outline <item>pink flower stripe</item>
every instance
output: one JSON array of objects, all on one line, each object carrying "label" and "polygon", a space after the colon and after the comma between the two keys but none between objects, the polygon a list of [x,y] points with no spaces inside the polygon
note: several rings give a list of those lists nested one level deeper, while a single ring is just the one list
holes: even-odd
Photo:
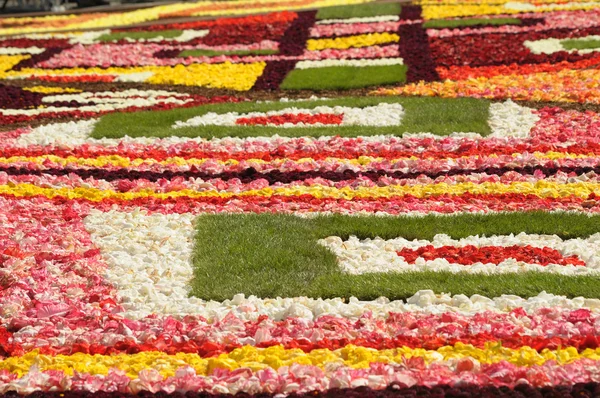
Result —
[{"label": "pink flower stripe", "polygon": [[354,159],[362,157],[375,157],[385,161],[409,158],[442,160],[443,159],[460,159],[471,156],[510,155],[521,153],[542,153],[555,152],[563,154],[593,156],[600,153],[600,142],[594,139],[582,140],[576,144],[569,141],[562,143],[544,142],[540,140],[525,140],[516,138],[500,139],[442,138],[418,138],[402,139],[390,137],[380,141],[367,141],[360,138],[335,138],[316,140],[300,138],[288,140],[256,141],[250,140],[244,144],[219,145],[214,143],[193,141],[177,144],[168,143],[147,145],[132,143],[119,146],[109,146],[88,144],[81,146],[30,146],[26,148],[9,146],[2,148],[5,157],[18,156],[38,156],[51,154],[62,157],[73,156],[86,158],[109,155],[117,155],[131,159],[150,159],[163,160],[171,157],[175,153],[183,159],[200,158],[210,158],[215,161],[232,159],[240,161],[252,159],[272,160],[277,159],[296,160],[306,158],[317,160],[325,160],[330,158],[347,159]]},{"label": "pink flower stripe", "polygon": [[310,33],[311,37],[343,36],[344,35],[353,35],[370,33],[393,32],[397,31],[400,24],[400,22],[387,21],[385,22],[361,23],[345,24],[330,24],[316,25],[312,27]]},{"label": "pink flower stripe", "polygon": [[[80,215],[68,206],[58,205],[48,201],[22,201],[2,199],[2,210],[0,214],[2,221],[0,245],[4,265],[0,270],[0,278],[2,289],[0,315],[3,321],[31,318],[41,319],[56,316],[74,318],[88,316],[98,316],[116,308],[115,291],[101,276],[106,266],[83,224]],[[12,238],[21,237],[17,241]]]},{"label": "pink flower stripe", "polygon": [[121,352],[148,351],[160,351],[172,354],[179,352],[195,352],[208,357],[231,351],[244,345],[263,347],[281,345],[288,349],[299,348],[307,352],[318,348],[337,349],[350,344],[377,349],[405,347],[435,349],[460,342],[482,348],[488,343],[502,342],[502,346],[509,348],[531,347],[536,350],[555,349],[561,346],[571,346],[581,350],[600,347],[599,314],[584,309],[568,310],[544,308],[529,314],[520,308],[509,313],[479,312],[469,316],[449,312],[434,315],[416,312],[391,313],[385,318],[373,318],[369,312],[355,319],[321,316],[314,320],[291,317],[277,321],[265,315],[256,315],[256,320],[244,320],[230,312],[223,319],[211,322],[200,316],[189,315],[180,320],[167,316],[152,316],[136,321],[107,313],[99,317],[90,318],[84,327],[80,316],[57,314],[50,317],[28,317],[10,320],[8,326],[12,331],[10,344],[3,343],[2,348],[16,355],[38,349],[42,353],[52,355],[78,352],[104,355]]},{"label": "pink flower stripe", "polygon": [[0,172],[0,185],[23,183],[30,183],[38,186],[59,188],[64,187],[74,188],[83,187],[92,187],[103,190],[111,190],[119,192],[137,192],[148,190],[155,192],[164,193],[187,189],[200,191],[229,192],[240,193],[267,188],[322,187],[360,189],[366,187],[391,186],[420,186],[434,184],[446,184],[451,185],[463,183],[481,184],[488,183],[495,183],[508,184],[521,182],[534,184],[538,182],[551,182],[561,184],[580,182],[600,183],[600,176],[596,175],[581,177],[574,173],[559,172],[555,175],[548,177],[541,170],[530,175],[509,171],[500,175],[489,175],[485,173],[476,173],[454,176],[443,176],[432,178],[422,174],[416,178],[406,178],[402,179],[384,176],[374,179],[363,176],[353,177],[349,176],[341,180],[332,180],[322,177],[308,178],[304,179],[299,177],[291,182],[275,182],[271,185],[266,178],[258,177],[250,182],[246,183],[241,182],[239,178],[233,178],[226,180],[218,178],[187,178],[183,176],[172,178],[162,178],[155,181],[151,181],[143,177],[136,179],[123,172],[122,177],[109,181],[103,179],[93,180],[72,174],[64,176],[43,175],[39,176],[30,174],[24,175],[10,175],[5,172]]},{"label": "pink flower stripe", "polygon": [[[478,34],[505,33],[541,32],[553,29],[572,29],[576,26],[579,28],[586,28],[600,26],[600,10],[557,11],[543,14],[535,13],[529,13],[519,14],[517,17],[523,20],[531,18],[536,19],[540,18],[543,19],[543,23],[526,26],[516,25],[509,25],[480,27],[472,28],[466,27],[458,29],[427,29],[427,35],[430,37],[445,37],[462,36]],[[508,14],[506,15],[497,15],[493,18],[513,18],[516,16]],[[477,18],[476,15],[471,18]]]},{"label": "pink flower stripe", "polygon": [[[581,348],[598,346],[600,315],[586,309],[570,310],[558,308],[534,310],[529,314],[520,308],[508,313],[481,312],[471,316],[454,313],[432,314],[413,312],[389,314],[387,318],[375,318],[367,313],[355,320],[322,316],[313,321],[291,317],[282,321],[276,321],[265,316],[256,317],[254,321],[243,321],[232,313],[216,323],[200,317],[189,316],[177,321],[171,317],[153,316],[138,321],[128,320],[116,315],[120,310],[116,293],[101,276],[106,266],[98,249],[93,244],[81,221],[91,207],[72,201],[58,203],[45,200],[18,200],[1,198],[0,215],[2,219],[0,253],[3,257],[3,266],[0,280],[3,288],[0,298],[0,324],[12,332],[0,329],[0,349],[15,356],[37,348],[49,353],[89,352],[106,353],[109,347],[117,351],[133,348],[177,352],[181,350],[179,342],[190,349],[212,355],[246,344],[265,346],[282,344],[287,347],[305,349],[342,347],[351,342],[368,347],[419,346],[427,339],[431,348],[462,341],[482,347],[486,341],[502,340],[506,346],[520,347],[524,344],[540,349],[551,348],[564,344]],[[12,236],[22,236],[17,243]]]},{"label": "pink flower stripe", "polygon": [[[408,195],[398,197],[371,199],[318,199],[310,195],[296,196],[242,197],[234,197],[226,199],[214,198],[198,199],[182,198],[161,200],[152,197],[129,200],[115,200],[107,199],[97,202],[93,202],[83,199],[70,199],[62,197],[56,197],[52,200],[57,203],[80,203],[107,212],[116,205],[123,211],[132,211],[142,207],[149,212],[172,213],[242,213],[246,212],[259,213],[311,213],[318,212],[351,213],[359,212],[374,213],[378,212],[394,215],[406,215],[435,213],[446,214],[478,212],[482,213],[520,211],[578,211],[591,214],[600,212],[600,203],[593,194],[587,199],[571,196],[560,198],[540,198],[534,195],[514,194],[507,195],[479,194],[464,194],[460,195],[444,195],[422,198],[418,198]],[[20,200],[43,201],[49,200],[44,196],[19,197]],[[16,198],[8,194],[0,196],[10,199]]]},{"label": "pink flower stripe", "polygon": [[[235,159],[241,161],[251,159],[261,159],[271,161],[275,159],[297,160],[303,158],[311,158],[316,161],[332,158],[351,159],[363,156],[373,156],[387,160],[413,157],[439,160],[449,158],[461,158],[456,165],[460,168],[474,168],[469,156],[478,156],[485,160],[490,155],[498,156],[522,153],[527,157],[526,153],[554,152],[589,155],[600,153],[600,116],[592,112],[567,111],[556,108],[544,108],[536,112],[540,119],[530,132],[528,138],[487,138],[425,137],[419,136],[402,138],[398,137],[352,138],[333,137],[319,140],[305,137],[288,139],[284,138],[232,140],[220,140],[205,142],[191,140],[179,143],[168,140],[158,140],[149,145],[132,142],[124,142],[120,146],[101,145],[90,143],[83,146],[43,146],[15,147],[15,139],[27,132],[22,129],[12,132],[2,133],[6,139],[0,147],[4,156],[39,156],[45,154],[63,156],[91,157],[114,154],[132,159],[153,159],[162,160],[174,153],[183,158],[210,158],[216,160]],[[217,163],[209,160],[207,164],[217,168]],[[311,169],[313,165],[306,163],[307,170]]]},{"label": "pink flower stripe", "polygon": [[253,372],[247,367],[235,370],[215,369],[210,376],[197,376],[192,367],[181,367],[173,377],[163,378],[156,369],[143,369],[133,381],[122,371],[112,368],[106,376],[75,372],[74,376],[67,376],[61,371],[30,372],[21,378],[4,371],[0,375],[0,391],[30,392],[34,390],[51,391],[91,391],[116,391],[135,394],[142,391],[159,392],[188,391],[192,392],[207,391],[249,392],[254,393],[266,392],[273,393],[322,391],[333,388],[346,388],[364,386],[379,389],[393,383],[401,383],[409,386],[446,384],[460,387],[466,383],[483,386],[488,385],[513,387],[520,383],[527,382],[533,386],[568,385],[598,381],[598,361],[585,359],[562,365],[551,361],[529,367],[522,367],[503,362],[480,366],[470,359],[466,359],[458,365],[441,362],[426,365],[422,358],[414,358],[397,365],[373,363],[366,369],[358,369],[342,366],[326,371],[315,366],[294,364],[289,367],[283,367],[276,371],[270,368]]},{"label": "pink flower stripe", "polygon": [[[242,173],[252,168],[258,173],[268,173],[275,170],[282,173],[297,173],[310,172],[316,169],[321,171],[324,175],[328,173],[343,173],[347,171],[358,173],[378,172],[391,174],[397,172],[407,173],[407,175],[422,174],[433,176],[440,174],[448,174],[449,181],[454,181],[454,173],[466,174],[475,173],[491,173],[491,171],[504,171],[517,170],[522,174],[532,174],[538,179],[542,178],[541,173],[548,174],[556,170],[562,181],[566,178],[560,170],[569,170],[576,175],[582,173],[578,170],[596,169],[600,167],[600,160],[594,157],[549,159],[525,154],[516,156],[507,155],[486,157],[473,156],[461,158],[459,162],[449,159],[432,160],[426,159],[374,160],[365,164],[354,164],[342,159],[314,160],[310,162],[280,159],[267,162],[243,161],[231,164],[209,161],[193,166],[172,164],[144,163],[136,167],[120,167],[108,165],[104,167],[95,167],[94,170],[107,171],[120,171],[124,178],[131,172],[154,172],[158,173],[191,171],[215,175],[222,173]],[[65,168],[63,163],[46,160],[42,164],[18,161],[11,162],[10,166],[0,165],[1,181],[32,181],[36,178],[4,174],[7,167],[17,168],[33,174],[37,171],[65,169],[67,175],[69,171],[86,170],[71,163]],[[73,174],[68,177],[69,182],[75,183],[80,180]],[[100,186],[101,182],[88,180],[87,183]],[[203,179],[220,179],[217,177],[205,177]],[[349,174],[346,179],[356,178]],[[514,175],[504,177],[515,179]],[[595,175],[588,178],[597,178]],[[56,181],[62,183],[58,178]]]},{"label": "pink flower stripe", "polygon": [[[108,170],[139,171],[183,171],[190,170],[215,174],[225,172],[240,172],[252,167],[258,172],[268,172],[276,169],[282,172],[307,172],[316,169],[326,172],[343,172],[347,170],[355,172],[363,172],[377,170],[392,172],[401,171],[408,174],[429,172],[429,174],[450,173],[459,171],[472,172],[483,172],[487,169],[494,168],[528,168],[537,167],[542,169],[559,168],[594,168],[600,166],[600,160],[593,156],[584,156],[573,158],[559,158],[553,159],[542,153],[537,153],[535,157],[533,154],[524,154],[481,156],[477,155],[467,156],[456,160],[451,157],[438,159],[418,159],[371,157],[368,162],[365,157],[362,163],[358,163],[352,159],[336,158],[316,159],[312,158],[310,162],[285,158],[277,158],[269,160],[243,159],[236,162],[220,162],[210,159],[206,159],[200,164],[192,166],[168,162],[164,164],[152,162],[152,157],[138,166],[122,167],[108,165],[96,168]],[[65,165],[61,160],[56,162],[48,158],[43,160],[43,165],[11,157],[11,166],[36,170],[41,170],[64,167],[77,168],[72,162]],[[95,157],[85,154],[79,154],[81,159],[92,159]],[[8,165],[0,163],[0,171]],[[79,155],[76,151],[72,155]],[[110,155],[110,153],[105,153],[101,155]]]},{"label": "pink flower stripe", "polygon": [[342,59],[363,59],[382,58],[397,57],[400,55],[399,50],[397,45],[393,44],[392,45],[382,46],[377,45],[359,48],[337,49],[328,49],[317,51],[312,51],[306,50],[302,56],[302,60]]},{"label": "pink flower stripe", "polygon": [[203,50],[224,51],[230,51],[253,50],[258,50],[262,49],[277,50],[280,44],[276,41],[270,40],[264,40],[256,43],[246,44],[232,44],[212,45],[208,45],[201,43],[195,44],[192,46],[183,46],[187,49],[199,49]]},{"label": "pink flower stripe", "polygon": [[306,51],[300,56],[269,55],[247,56],[226,55],[214,56],[159,58],[154,55],[160,51],[181,51],[195,49],[196,46],[150,43],[112,44],[102,44],[82,45],[76,45],[69,49],[63,51],[46,61],[41,62],[35,67],[53,69],[57,68],[102,67],[165,66],[188,65],[196,63],[221,63],[225,62],[240,63],[248,63],[264,61],[289,60],[310,60],[333,59],[368,58],[393,57],[398,55],[397,46],[374,46],[358,48],[340,49],[329,49],[321,51]]}]

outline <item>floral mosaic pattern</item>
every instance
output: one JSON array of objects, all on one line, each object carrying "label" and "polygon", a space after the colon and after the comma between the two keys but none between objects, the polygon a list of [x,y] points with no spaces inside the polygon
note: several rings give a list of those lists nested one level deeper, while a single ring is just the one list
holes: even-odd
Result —
[{"label": "floral mosaic pattern", "polygon": [[[600,129],[597,50],[600,46],[600,3],[587,1],[487,2],[422,1],[409,4],[344,1],[244,1],[171,4],[114,14],[88,14],[0,19],[0,395],[42,397],[114,396],[259,397],[524,396],[597,396],[600,390]],[[151,20],[153,25],[124,27]]]}]

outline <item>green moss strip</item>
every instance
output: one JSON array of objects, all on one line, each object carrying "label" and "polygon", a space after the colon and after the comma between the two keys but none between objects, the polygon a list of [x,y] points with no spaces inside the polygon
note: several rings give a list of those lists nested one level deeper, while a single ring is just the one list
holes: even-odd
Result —
[{"label": "green moss strip", "polygon": [[188,50],[182,51],[179,55],[179,57],[192,57],[209,56],[232,55],[242,56],[251,55],[273,55],[278,53],[278,50],[270,49],[243,50],[220,51],[201,49],[196,49],[194,50]]},{"label": "green moss strip", "polygon": [[[429,97],[365,97],[357,98],[349,97],[330,100],[264,103],[247,102],[235,104],[215,104],[191,108],[182,108],[165,111],[150,111],[131,113],[115,113],[103,116],[96,125],[92,134],[92,138],[120,138],[126,135],[133,137],[165,137],[174,136],[212,138],[269,136],[277,134],[290,137],[307,136],[317,137],[338,135],[346,137],[377,135],[396,135],[400,136],[406,132],[429,132],[439,135],[445,135],[455,132],[476,132],[486,136],[491,132],[488,124],[489,110],[489,101],[469,98],[452,99]],[[313,108],[319,106],[337,106],[360,107],[373,106],[381,103],[400,103],[406,109],[401,126],[385,127],[352,126],[303,128],[283,128],[256,126],[200,126],[175,129],[171,127],[178,120],[182,121],[211,112],[218,113],[237,112],[241,114],[251,112],[264,112],[292,107]]]},{"label": "green moss strip", "polygon": [[264,297],[287,297],[304,296],[330,298],[355,296],[361,299],[374,299],[382,295],[392,299],[404,299],[423,289],[454,294],[496,296],[508,294],[530,297],[544,291],[570,297],[582,296],[592,298],[600,298],[600,284],[597,276],[567,276],[542,272],[531,272],[491,275],[439,272],[381,273],[350,275],[342,273],[332,252],[317,243],[318,239],[330,236],[339,236],[346,240],[351,234],[361,239],[380,237],[386,239],[401,237],[408,239],[431,239],[437,234],[445,233],[456,239],[474,235],[503,235],[514,233],[556,234],[564,239],[589,236],[600,231],[600,216],[594,216],[537,212],[492,215],[427,216],[422,218],[330,215],[307,219],[289,215],[257,214],[224,214],[199,216],[197,224],[196,244],[193,257],[194,275],[191,294],[200,298],[219,300],[229,299],[239,293]]},{"label": "green moss strip", "polygon": [[369,3],[365,4],[328,7],[319,9],[316,15],[317,20],[332,19],[343,19],[365,17],[371,17],[385,15],[399,15],[401,11],[401,7],[399,3]]},{"label": "green moss strip", "polygon": [[575,49],[576,50],[595,49],[600,47],[600,40],[594,39],[595,40],[577,39],[570,39],[561,41],[562,46],[567,50],[571,50]]},{"label": "green moss strip", "polygon": [[426,28],[457,28],[462,27],[485,26],[508,25],[519,25],[523,22],[519,19],[515,18],[470,18],[468,19],[442,19],[426,21],[423,25]]},{"label": "green moss strip", "polygon": [[108,42],[116,41],[124,39],[138,40],[143,39],[153,39],[158,37],[162,37],[166,39],[170,39],[175,38],[179,36],[183,33],[182,30],[165,30],[163,31],[142,31],[120,32],[110,33],[102,35],[98,39],[99,41]]},{"label": "green moss strip", "polygon": [[324,67],[320,68],[296,69],[292,70],[286,77],[279,88],[286,90],[341,90],[399,83],[403,83],[406,79],[406,73],[407,69],[406,65],[386,65],[384,66],[367,66],[363,67],[347,66]]}]

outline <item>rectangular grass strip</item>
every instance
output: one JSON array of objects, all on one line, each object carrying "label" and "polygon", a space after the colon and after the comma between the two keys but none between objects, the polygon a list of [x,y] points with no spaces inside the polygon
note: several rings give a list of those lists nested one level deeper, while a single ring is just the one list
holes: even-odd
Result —
[{"label": "rectangular grass strip", "polygon": [[361,67],[347,66],[301,69],[292,70],[283,81],[280,88],[286,90],[339,90],[368,87],[371,86],[401,83],[405,81],[407,68],[405,65],[387,65],[383,66],[369,66]]},{"label": "rectangular grass strip", "polygon": [[188,50],[182,51],[179,55],[179,57],[189,57],[212,56],[228,55],[230,56],[234,55],[238,56],[255,55],[273,55],[278,53],[278,50],[274,49],[267,49],[245,50],[239,50],[221,51],[202,49],[196,49],[194,50]]},{"label": "rectangular grass strip", "polygon": [[[440,135],[446,135],[455,132],[475,132],[485,136],[491,132],[488,123],[490,101],[468,98],[459,98],[453,99],[430,97],[347,97],[338,99],[294,102],[256,103],[252,102],[221,104],[214,104],[190,108],[181,108],[164,111],[150,111],[131,113],[115,113],[103,116],[95,126],[91,136],[98,139],[104,138],[141,137],[157,137],[162,138],[171,136],[212,138],[233,137],[250,137],[279,135],[291,137],[308,136],[314,137],[338,135],[348,137],[379,135],[401,135],[406,132],[429,132]],[[400,126],[375,127],[351,126],[302,128],[301,127],[281,128],[266,126],[200,126],[172,129],[176,121],[183,121],[212,112],[218,114],[233,112],[241,114],[252,112],[266,112],[272,110],[279,110],[291,107],[312,108],[319,106],[337,106],[360,107],[373,106],[382,103],[400,103],[406,109]]]},{"label": "rectangular grass strip", "polygon": [[473,27],[474,26],[487,26],[510,25],[521,25],[522,21],[517,18],[467,18],[465,19],[440,19],[427,21],[422,25],[426,28],[437,28],[439,29],[446,28]]},{"label": "rectangular grass strip", "polygon": [[427,132],[438,135],[445,135],[449,132],[467,132],[471,131],[486,135],[490,132],[487,118],[489,107],[489,103],[478,101],[467,102],[463,101],[450,101],[442,103],[435,101],[409,101],[402,103],[405,109],[405,113],[403,121],[404,126],[414,132]]},{"label": "rectangular grass strip", "polygon": [[318,10],[316,17],[318,20],[331,19],[343,19],[354,18],[371,17],[385,15],[399,15],[401,11],[401,7],[399,3],[372,3],[370,4],[365,4],[342,6],[338,6],[322,8]]},{"label": "rectangular grass strip", "polygon": [[386,239],[401,237],[408,239],[431,239],[437,234],[447,234],[456,239],[474,235],[505,235],[523,232],[534,234],[555,234],[564,239],[586,237],[600,231],[600,217],[577,214],[553,214],[537,212],[487,215],[427,216],[423,218],[332,215],[304,218],[280,214],[223,214],[198,216],[196,242],[193,256],[194,276],[192,295],[205,299],[224,300],[240,293],[262,297],[287,297],[304,296],[330,298],[355,296],[361,299],[373,299],[383,296],[393,299],[404,299],[423,289],[470,296],[476,294],[492,297],[508,294],[530,297],[544,291],[570,297],[582,296],[592,298],[600,298],[600,286],[597,276],[568,276],[536,271],[492,275],[440,272],[376,273],[361,275],[348,275],[341,271],[332,252],[317,243],[318,239],[336,235],[345,240],[352,235],[362,239],[379,237]]},{"label": "rectangular grass strip", "polygon": [[580,39],[572,39],[562,40],[561,43],[562,47],[567,50],[571,50],[575,49],[576,50],[595,49],[600,47],[600,39],[588,39],[582,38]]},{"label": "rectangular grass strip", "polygon": [[161,31],[140,31],[122,32],[108,33],[103,35],[98,38],[98,41],[110,42],[125,39],[139,40],[142,39],[153,39],[157,37],[162,37],[166,39],[178,37],[183,33],[182,30],[165,30]]}]

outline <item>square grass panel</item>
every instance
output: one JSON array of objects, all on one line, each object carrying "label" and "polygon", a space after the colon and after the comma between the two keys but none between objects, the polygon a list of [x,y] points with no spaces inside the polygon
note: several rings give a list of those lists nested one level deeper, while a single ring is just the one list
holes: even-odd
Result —
[{"label": "square grass panel", "polygon": [[134,40],[147,39],[152,39],[157,37],[172,38],[179,37],[183,33],[182,30],[164,30],[162,31],[140,31],[122,32],[108,33],[103,35],[98,38],[98,41],[110,42],[111,41],[116,41],[127,38]]},{"label": "square grass panel", "polygon": [[[337,99],[327,100],[260,103],[251,102],[214,104],[190,108],[182,108],[163,111],[149,111],[130,113],[114,113],[103,116],[95,126],[91,136],[95,138],[147,137],[167,137],[171,136],[212,138],[269,136],[276,135],[293,137],[308,136],[316,137],[323,136],[340,136],[349,137],[379,135],[395,135],[400,136],[406,132],[412,133],[427,132],[439,135],[447,135],[454,132],[475,132],[485,136],[491,132],[488,123],[490,101],[470,98],[400,97],[347,97]],[[263,112],[293,107],[312,108],[319,106],[337,106],[360,107],[373,106],[381,103],[400,103],[406,109],[401,126],[378,127],[374,126],[354,126],[298,128],[284,128],[257,126],[199,126],[174,129],[170,127],[178,120],[182,121],[211,112],[217,113],[236,112],[241,114],[251,112]]]},{"label": "square grass panel", "polygon": [[407,65],[385,65],[383,66],[367,66],[363,67],[347,66],[337,66],[317,68],[299,69],[294,69],[289,73],[281,84],[280,88],[286,90],[340,90],[400,83],[406,82]]},{"label": "square grass panel", "polygon": [[600,286],[597,276],[570,276],[534,271],[493,275],[441,272],[378,273],[351,275],[342,272],[333,253],[317,243],[318,239],[336,235],[345,240],[352,235],[362,239],[379,237],[386,239],[401,237],[408,239],[431,239],[437,234],[445,233],[456,239],[474,235],[505,235],[523,232],[534,234],[555,234],[564,239],[583,238],[600,231],[600,217],[578,214],[533,212],[486,215],[468,215],[412,217],[397,217],[330,215],[305,218],[281,214],[219,214],[199,216],[193,257],[194,277],[192,284],[192,295],[203,299],[226,300],[240,293],[262,297],[290,297],[303,296],[328,298],[354,296],[365,300],[385,296],[391,299],[404,299],[423,289],[430,289],[438,293],[464,294],[468,296],[479,294],[490,297],[511,294],[527,297],[534,296],[543,291],[570,297],[582,296],[590,298],[600,298]]},{"label": "square grass panel", "polygon": [[426,28],[456,28],[460,27],[483,26],[513,25],[521,25],[522,21],[516,18],[470,18],[466,19],[447,19],[449,20],[442,19],[426,21],[423,25]]},{"label": "square grass panel", "polygon": [[399,15],[401,11],[401,7],[399,3],[368,3],[366,4],[328,7],[319,9],[316,15],[317,20],[330,19],[342,19],[379,16],[384,15]]}]

